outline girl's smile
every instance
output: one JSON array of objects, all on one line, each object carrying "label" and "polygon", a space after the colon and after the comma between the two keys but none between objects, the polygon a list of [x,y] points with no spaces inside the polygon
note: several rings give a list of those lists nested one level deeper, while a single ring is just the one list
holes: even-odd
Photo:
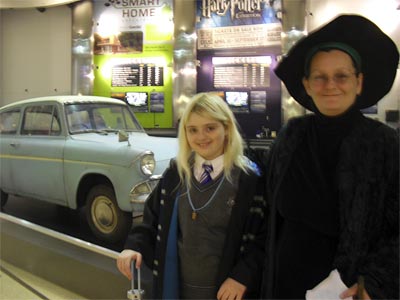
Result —
[{"label": "girl's smile", "polygon": [[211,160],[223,154],[224,153],[224,149],[226,133],[224,126],[222,123],[211,118],[203,116],[197,113],[192,113],[190,116],[186,125],[186,133],[187,139],[191,149],[207,160]]}]

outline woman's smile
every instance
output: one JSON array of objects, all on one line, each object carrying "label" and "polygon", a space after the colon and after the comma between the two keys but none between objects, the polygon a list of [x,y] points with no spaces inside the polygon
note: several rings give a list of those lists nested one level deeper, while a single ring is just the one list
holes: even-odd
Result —
[{"label": "woman's smile", "polygon": [[362,89],[362,74],[356,75],[352,61],[350,56],[344,52],[337,50],[332,50],[328,52],[318,52],[313,58],[310,67],[310,76],[307,78],[303,78],[303,84],[307,93],[313,100],[319,112],[327,116],[332,116],[339,115],[348,110],[355,102],[358,94],[360,94]]}]

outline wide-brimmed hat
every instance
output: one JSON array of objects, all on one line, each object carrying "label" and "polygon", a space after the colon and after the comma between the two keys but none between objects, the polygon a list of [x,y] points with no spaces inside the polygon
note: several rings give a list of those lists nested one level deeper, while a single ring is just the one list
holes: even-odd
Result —
[{"label": "wide-brimmed hat", "polygon": [[341,43],[346,44],[355,49],[361,57],[361,71],[364,75],[363,87],[362,92],[359,96],[356,103],[358,108],[365,108],[374,105],[385,95],[389,92],[394,81],[399,60],[399,53],[394,42],[371,21],[359,15],[340,15],[330,22],[316,30],[309,33],[309,35],[301,39],[289,50],[287,55],[282,58],[274,72],[284,82],[287,89],[291,96],[304,107],[314,111],[314,106],[311,98],[307,94],[302,83],[302,79],[304,75],[305,61],[310,50],[318,44],[329,42]]}]

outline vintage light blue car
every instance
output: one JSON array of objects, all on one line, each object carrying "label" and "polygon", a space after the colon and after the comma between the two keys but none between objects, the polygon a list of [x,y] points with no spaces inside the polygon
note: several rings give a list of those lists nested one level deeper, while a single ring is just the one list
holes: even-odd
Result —
[{"label": "vintage light blue car", "polygon": [[126,103],[120,100],[103,97],[87,96],[52,96],[25,100],[13,103],[0,108],[0,156],[1,176],[0,181],[1,207],[5,206],[9,194],[27,197],[46,201],[74,209],[85,207],[87,220],[94,234],[99,238],[108,242],[115,242],[124,238],[131,226],[133,216],[142,214],[144,203],[171,159],[176,155],[178,146],[176,138],[149,136],[140,125]]}]

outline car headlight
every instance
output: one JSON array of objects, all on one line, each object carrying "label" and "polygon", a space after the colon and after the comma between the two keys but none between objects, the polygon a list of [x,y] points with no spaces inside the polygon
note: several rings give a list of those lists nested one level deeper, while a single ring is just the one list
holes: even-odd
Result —
[{"label": "car headlight", "polygon": [[130,192],[130,201],[133,203],[144,203],[147,199],[150,194],[154,189],[161,178],[161,175],[154,175],[145,181],[141,182],[140,182],[133,187]]},{"label": "car headlight", "polygon": [[131,202],[136,203],[144,203],[151,192],[153,190],[148,182],[144,182],[137,185],[131,190],[130,194],[131,198]]},{"label": "car headlight", "polygon": [[153,153],[149,152],[151,153],[146,153],[141,156],[140,161],[140,168],[143,174],[146,175],[152,175],[155,169],[155,162]]}]

